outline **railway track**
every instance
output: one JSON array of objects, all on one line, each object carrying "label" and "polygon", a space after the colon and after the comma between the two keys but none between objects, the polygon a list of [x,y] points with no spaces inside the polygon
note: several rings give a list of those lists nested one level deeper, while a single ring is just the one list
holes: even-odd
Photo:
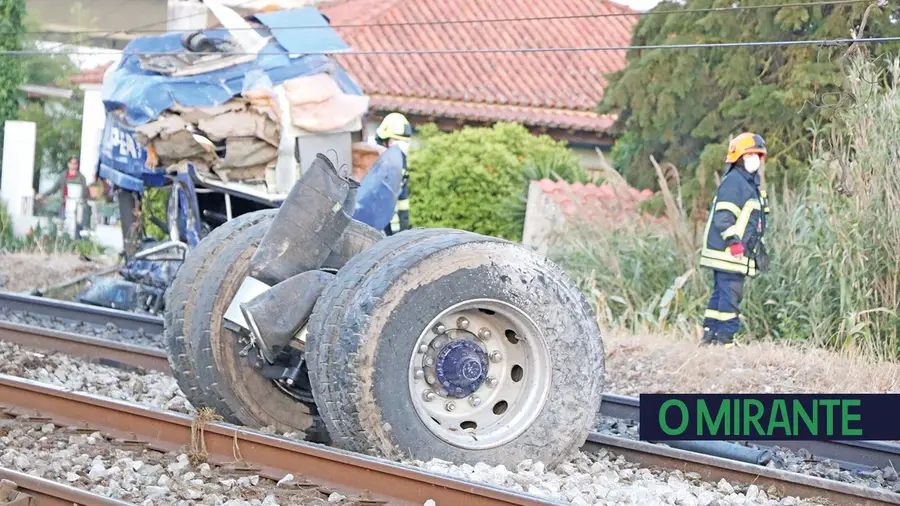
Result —
[{"label": "railway track", "polygon": [[[630,461],[649,467],[661,467],[699,473],[704,479],[715,481],[723,479],[774,487],[781,494],[809,498],[824,498],[838,504],[860,504],[865,505],[900,504],[900,494],[830,480],[731,460],[640,441],[592,433],[582,450],[590,453],[603,448],[625,456]],[[170,372],[164,351],[23,325],[0,322],[0,338],[25,346],[61,351],[116,366],[137,367]],[[876,441],[845,442],[835,441],[805,442],[752,442],[768,448],[774,445],[797,450],[803,447],[817,457],[831,459],[839,463],[842,468],[862,470],[890,466],[900,466],[900,446]],[[606,394],[601,405],[601,415],[640,422],[639,398]],[[282,446],[274,445],[281,449],[263,451],[260,458],[262,467],[276,476],[290,466],[266,464],[267,452],[288,451]],[[24,395],[23,399],[34,402],[41,397],[44,403],[17,407],[45,412],[53,403],[48,395],[34,396]],[[0,399],[12,398],[12,379],[5,377],[0,388]],[[311,463],[312,457],[295,458],[281,456],[293,465],[319,467]],[[80,402],[92,407],[99,402],[96,398],[80,401],[74,393],[67,398],[72,408]],[[466,502],[466,504],[547,504],[525,496],[530,502]],[[227,431],[227,440],[221,442],[230,456],[234,428],[222,429],[217,434]],[[170,426],[184,426],[186,416],[171,414],[181,422],[167,421]],[[349,472],[340,465],[322,466],[341,473]],[[160,447],[171,448],[173,443],[166,444],[155,441]],[[398,486],[404,486],[395,478],[387,480]],[[279,445],[294,445],[279,439]],[[116,427],[102,426],[114,432]],[[342,453],[344,458],[351,459],[351,455]],[[393,500],[408,499],[385,496]],[[416,473],[404,467],[407,473]],[[37,389],[36,383],[28,388]],[[382,473],[390,472],[381,468]]]},{"label": "railway track", "polygon": [[70,301],[64,301],[9,292],[0,292],[0,307],[74,321],[81,321],[102,326],[110,323],[121,329],[136,331],[141,330],[147,334],[163,334],[163,319],[159,317],[88,305]]},{"label": "railway track", "polygon": [[[421,505],[430,499],[441,505],[502,506],[516,505],[533,506],[556,504],[522,494],[451,478],[384,461],[340,451],[323,446],[290,441],[227,424],[210,423],[203,426],[203,436],[210,463],[226,466],[234,462],[235,448],[259,476],[279,480],[289,473],[301,476],[323,490],[339,492],[349,497],[358,497],[363,504]],[[152,409],[91,395],[67,392],[55,387],[0,374],[0,406],[6,410],[7,416],[27,416],[46,424],[47,417],[59,426],[86,426],[110,439],[121,439],[163,452],[182,451],[191,445],[195,421],[190,417],[175,413]]]},{"label": "railway track", "polygon": [[71,506],[75,505],[94,506],[130,506],[128,503],[106,497],[37,477],[0,467],[0,504],[28,506]]},{"label": "railway track", "polygon": [[91,361],[120,368],[137,367],[172,374],[165,351],[159,349],[112,341],[34,326],[0,321],[0,340],[15,343],[23,346],[61,352],[70,355],[82,357]]}]

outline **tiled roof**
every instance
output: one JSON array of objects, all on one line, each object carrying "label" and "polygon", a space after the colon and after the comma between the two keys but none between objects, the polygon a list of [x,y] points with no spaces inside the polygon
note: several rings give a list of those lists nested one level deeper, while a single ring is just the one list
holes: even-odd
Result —
[{"label": "tiled roof", "polygon": [[[340,55],[336,57],[359,83],[375,108],[426,116],[441,116],[479,121],[515,121],[528,125],[596,132],[603,132],[611,126],[614,117],[597,115],[593,110],[607,84],[602,75],[622,68],[626,63],[624,51],[582,51],[575,52],[379,55]],[[637,14],[626,6],[604,0],[554,0],[541,2],[521,0],[331,0],[317,5],[353,49],[363,51],[382,50],[613,46],[630,45],[632,28],[637,20]],[[342,26],[392,23],[565,16],[583,16],[592,14],[616,14],[612,17],[580,17],[572,19],[392,26]],[[83,71],[70,79],[74,83],[100,83],[107,66]]]},{"label": "tiled roof", "polygon": [[651,223],[660,219],[647,216],[640,217],[639,206],[641,202],[654,196],[651,190],[638,190],[630,186],[603,184],[599,185],[577,183],[555,182],[548,179],[544,179],[535,182],[546,196],[556,203],[563,215],[568,217],[577,216],[593,221],[597,220],[621,222],[641,218]]},{"label": "tiled roof", "polygon": [[[597,115],[593,110],[607,83],[602,75],[622,68],[626,63],[624,51],[563,52],[378,55],[342,55],[336,56],[372,98],[374,106],[388,110],[395,108],[408,113],[469,118],[473,116],[495,121],[514,118],[526,124],[601,132],[610,126],[613,118]],[[637,21],[636,13],[623,5],[601,0],[555,0],[540,2],[524,0],[334,0],[317,5],[351,48],[360,51],[466,49],[541,47],[621,46],[630,44],[632,27]],[[505,22],[386,26],[340,26],[432,21],[569,16],[582,16],[592,14],[624,14],[623,16]]]},{"label": "tiled roof", "polygon": [[74,75],[69,78],[73,84],[102,84],[103,77],[105,72],[112,64],[111,63],[98,67],[84,70],[79,73]]}]

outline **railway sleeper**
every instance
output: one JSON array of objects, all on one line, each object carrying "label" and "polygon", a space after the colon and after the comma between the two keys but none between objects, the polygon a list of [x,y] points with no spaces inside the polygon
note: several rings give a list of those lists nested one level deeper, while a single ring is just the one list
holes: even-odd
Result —
[{"label": "railway sleeper", "polygon": [[512,466],[527,458],[553,466],[584,444],[599,410],[604,372],[603,344],[594,312],[575,284],[555,265],[525,247],[500,239],[454,229],[412,229],[389,237],[351,218],[356,182],[340,178],[328,160],[320,156],[304,173],[281,208],[218,240],[214,248],[199,246],[198,250],[215,251],[202,268],[178,274],[171,293],[181,294],[190,317],[182,334],[189,340],[175,364],[190,371],[175,378],[189,378],[191,403],[214,407],[228,421],[254,427],[270,426],[279,431],[304,433],[308,440],[330,443],[342,449],[389,458],[440,459],[472,464],[479,462]]}]

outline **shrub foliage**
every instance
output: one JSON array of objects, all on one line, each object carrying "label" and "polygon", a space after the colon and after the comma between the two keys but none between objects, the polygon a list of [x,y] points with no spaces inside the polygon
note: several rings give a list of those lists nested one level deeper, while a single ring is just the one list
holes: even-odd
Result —
[{"label": "shrub foliage", "polygon": [[521,208],[521,197],[528,184],[530,174],[542,174],[534,167],[552,167],[562,177],[583,178],[577,157],[561,143],[545,135],[535,136],[519,124],[499,123],[490,128],[468,127],[449,133],[439,133],[436,127],[429,125],[421,129],[418,136],[421,146],[411,150],[408,163],[410,170],[410,220],[414,227],[451,227],[504,238],[517,241],[521,239],[523,214],[516,216],[516,209]]}]

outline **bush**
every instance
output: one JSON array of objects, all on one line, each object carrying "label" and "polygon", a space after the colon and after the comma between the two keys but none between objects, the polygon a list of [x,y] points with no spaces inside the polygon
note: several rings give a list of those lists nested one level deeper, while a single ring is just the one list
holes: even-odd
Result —
[{"label": "bush", "polygon": [[409,217],[414,227],[451,227],[504,238],[517,241],[521,239],[524,217],[514,214],[519,207],[523,188],[527,188],[526,166],[539,173],[541,167],[550,167],[571,177],[576,176],[580,170],[577,158],[564,144],[544,135],[539,136],[531,135],[522,125],[500,123],[491,128],[466,127],[448,134],[438,134],[435,128],[424,129],[425,135],[418,135],[421,146],[411,150],[409,159],[411,212]]},{"label": "bush", "polygon": [[[900,135],[900,82],[900,60],[893,60],[887,72],[879,71],[873,62],[853,59],[845,86],[846,107],[838,111],[830,138],[817,140],[817,156],[811,163],[807,182],[796,192],[769,188],[771,212],[767,237],[773,269],[748,283],[742,310],[747,335],[806,341],[833,348],[853,346],[886,358],[900,358],[900,286],[896,277],[900,266],[900,180],[896,167],[896,140]],[[700,244],[692,251],[673,247],[672,235],[648,228],[614,233],[596,227],[571,234],[570,238],[551,252],[551,258],[563,265],[592,297],[604,324],[644,330],[657,330],[674,327],[693,331],[700,323],[712,286],[708,270],[695,271]],[[878,87],[887,79],[891,82],[884,88]]]}]

